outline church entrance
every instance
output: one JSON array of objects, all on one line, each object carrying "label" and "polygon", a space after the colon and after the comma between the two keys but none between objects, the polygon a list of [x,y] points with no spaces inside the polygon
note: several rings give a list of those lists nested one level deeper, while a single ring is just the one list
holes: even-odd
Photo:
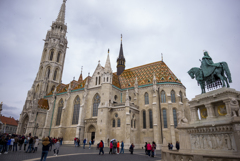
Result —
[{"label": "church entrance", "polygon": [[95,132],[92,132],[91,136],[91,140],[95,139]]},{"label": "church entrance", "polygon": [[87,140],[91,141],[90,140],[92,141],[94,139],[95,141],[95,136],[96,128],[92,125],[91,124],[88,128],[87,133]]}]

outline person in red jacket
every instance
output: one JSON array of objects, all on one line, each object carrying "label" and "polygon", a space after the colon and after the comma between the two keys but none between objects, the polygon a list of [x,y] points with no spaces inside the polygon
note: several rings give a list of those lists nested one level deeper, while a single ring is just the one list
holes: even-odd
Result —
[{"label": "person in red jacket", "polygon": [[101,140],[99,144],[99,150],[100,148],[99,153],[100,156],[101,152],[102,152],[104,156],[104,150],[103,152],[104,144],[102,140]]},{"label": "person in red jacket", "polygon": [[147,144],[147,149],[149,157],[150,157],[150,153],[152,149],[150,142]]}]

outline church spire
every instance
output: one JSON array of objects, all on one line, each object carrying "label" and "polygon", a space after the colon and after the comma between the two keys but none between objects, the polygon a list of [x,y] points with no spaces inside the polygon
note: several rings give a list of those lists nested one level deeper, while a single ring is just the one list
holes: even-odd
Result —
[{"label": "church spire", "polygon": [[121,74],[125,69],[125,60],[123,52],[122,41],[122,33],[121,36],[121,42],[120,47],[119,56],[117,60],[117,75],[121,75]]},{"label": "church spire", "polygon": [[112,72],[111,65],[109,55],[109,51],[110,51],[108,48],[108,54],[107,59],[105,65],[105,70],[104,68],[105,72],[113,73]]},{"label": "church spire", "polygon": [[82,81],[82,73],[83,65],[81,68],[81,73],[79,77],[78,81]]},{"label": "church spire", "polygon": [[56,21],[59,22],[65,23],[65,14],[66,4],[65,4],[67,0],[63,0],[63,2],[60,10],[57,18]]}]

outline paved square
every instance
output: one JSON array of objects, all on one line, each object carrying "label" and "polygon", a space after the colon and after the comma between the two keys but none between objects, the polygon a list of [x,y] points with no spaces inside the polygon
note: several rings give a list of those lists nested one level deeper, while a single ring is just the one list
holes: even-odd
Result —
[{"label": "paved square", "polygon": [[[157,151],[157,156],[153,158],[149,157],[148,156],[144,154],[144,149],[135,149],[133,155],[131,155],[129,151],[126,149],[124,154],[114,155],[110,155],[108,154],[109,150],[109,148],[104,148],[104,155],[98,155],[99,151],[94,147],[93,146],[90,150],[87,145],[85,150],[81,147],[74,147],[74,145],[62,145],[60,148],[59,154],[58,156],[54,156],[53,150],[48,153],[48,155],[47,160],[54,161],[77,161],[81,160],[92,161],[104,161],[108,160],[121,161],[127,160],[136,161],[159,161],[161,160],[161,156],[160,151]],[[37,152],[33,153],[25,153],[22,149],[21,151],[13,152],[12,151],[7,154],[4,154],[0,155],[0,160],[3,161],[39,161],[41,156],[42,149],[40,144]]]}]

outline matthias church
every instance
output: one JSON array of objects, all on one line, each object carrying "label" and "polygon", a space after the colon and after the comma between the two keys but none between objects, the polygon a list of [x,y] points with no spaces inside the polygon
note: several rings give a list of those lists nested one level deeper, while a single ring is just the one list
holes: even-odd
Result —
[{"label": "matthias church", "polygon": [[184,118],[189,118],[188,103],[186,96],[186,88],[177,77],[164,62],[163,60],[141,65],[130,69],[125,69],[127,61],[124,55],[123,44],[122,39],[116,64],[116,73],[112,70],[110,61],[109,54],[106,53],[106,61],[104,65],[96,64],[96,68],[93,74],[86,77],[85,78],[79,70],[80,75],[78,79],[66,84],[62,83],[62,77],[67,46],[68,42],[66,37],[67,31],[67,26],[65,22],[66,0],[63,0],[57,19],[52,23],[51,28],[47,33],[44,42],[43,50],[38,72],[31,88],[28,92],[26,100],[21,113],[17,130],[17,134],[27,134],[32,133],[33,136],[44,137],[48,136],[55,137],[64,137],[63,144],[72,144],[75,137],[90,140],[94,139],[97,143],[102,139],[107,147],[110,140],[114,138],[125,143],[127,149],[131,143],[135,144],[136,148],[141,148],[147,142],[155,141],[159,150],[164,138],[169,142],[176,143],[179,139],[178,131],[176,128],[180,122],[178,120]]}]

